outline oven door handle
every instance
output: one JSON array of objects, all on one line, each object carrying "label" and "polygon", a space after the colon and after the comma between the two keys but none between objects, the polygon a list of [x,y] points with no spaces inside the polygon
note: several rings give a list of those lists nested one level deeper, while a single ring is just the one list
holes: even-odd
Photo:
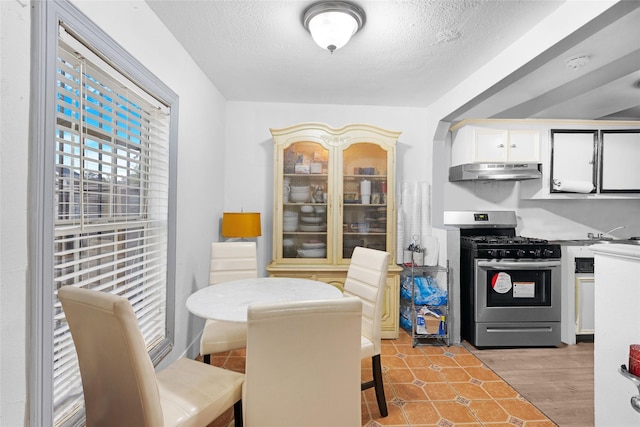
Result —
[{"label": "oven door handle", "polygon": [[511,270],[516,269],[520,270],[525,269],[544,269],[552,267],[559,267],[561,264],[560,260],[556,261],[507,261],[503,260],[497,261],[486,261],[478,260],[477,263],[478,267],[486,267],[500,269],[509,269]]}]

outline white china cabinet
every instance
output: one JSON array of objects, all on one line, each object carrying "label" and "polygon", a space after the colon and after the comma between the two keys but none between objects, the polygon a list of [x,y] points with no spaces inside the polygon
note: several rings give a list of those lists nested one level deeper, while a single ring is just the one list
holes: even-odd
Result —
[{"label": "white china cabinet", "polygon": [[[267,267],[270,276],[309,278],[330,283],[342,289],[354,247],[361,246],[391,252],[391,263],[395,258],[396,209],[395,196],[395,146],[400,133],[365,124],[350,124],[337,129],[321,123],[302,123],[290,127],[271,130],[274,141],[274,185],[273,260]],[[383,338],[396,338],[398,334],[398,304],[400,267],[390,263],[385,293],[382,324]]]}]

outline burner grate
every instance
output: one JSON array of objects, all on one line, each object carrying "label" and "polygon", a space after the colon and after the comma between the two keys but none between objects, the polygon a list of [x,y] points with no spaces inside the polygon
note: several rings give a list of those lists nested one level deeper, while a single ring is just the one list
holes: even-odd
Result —
[{"label": "burner grate", "polygon": [[503,245],[517,245],[546,244],[549,242],[543,239],[518,236],[500,236],[490,235],[488,236],[464,236],[460,238],[468,243],[477,244],[490,244]]}]

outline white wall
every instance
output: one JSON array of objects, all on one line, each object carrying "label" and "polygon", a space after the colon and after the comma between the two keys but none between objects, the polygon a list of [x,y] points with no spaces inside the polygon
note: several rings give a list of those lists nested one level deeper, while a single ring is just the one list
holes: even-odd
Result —
[{"label": "white wall", "polygon": [[259,268],[263,268],[272,260],[272,248],[274,151],[270,128],[281,128],[304,122],[323,122],[335,128],[351,123],[368,123],[387,129],[401,131],[396,151],[396,162],[398,187],[403,182],[428,181],[431,174],[431,165],[428,159],[432,149],[426,130],[427,117],[424,109],[412,108],[272,103],[227,102],[226,177],[225,208],[233,210],[260,211],[262,220],[262,237],[258,238]]},{"label": "white wall", "polygon": [[27,258],[27,223],[29,213],[27,209],[29,130],[29,100],[30,88],[28,51],[30,47],[29,7],[16,2],[0,1],[0,52],[2,56],[0,72],[1,83],[0,94],[0,125],[1,133],[0,156],[0,426],[19,426],[23,424],[27,389],[26,378],[26,367],[28,363],[26,347],[28,342],[26,331],[28,311]]},{"label": "white wall", "polygon": [[[183,302],[196,289],[207,285],[211,241],[216,240],[219,233],[217,220],[223,210],[224,176],[225,100],[143,1],[74,1],[75,5],[179,95],[180,113],[179,122],[176,296],[176,340],[174,350],[166,360],[173,360],[183,353],[203,324],[188,313]],[[2,94],[2,144],[0,148],[0,322],[0,426],[19,426],[28,424],[27,392],[30,328],[27,268],[28,206],[29,92],[30,6],[27,2],[0,1],[2,23],[0,27]]]}]

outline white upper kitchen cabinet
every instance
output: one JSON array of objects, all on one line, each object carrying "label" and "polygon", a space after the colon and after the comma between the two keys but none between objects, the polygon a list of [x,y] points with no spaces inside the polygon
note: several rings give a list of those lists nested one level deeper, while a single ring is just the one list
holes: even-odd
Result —
[{"label": "white upper kitchen cabinet", "polygon": [[521,199],[640,199],[640,121],[570,120],[534,120],[538,124],[543,124],[540,152],[542,175],[541,179],[523,181],[519,182]]},{"label": "white upper kitchen cabinet", "polygon": [[597,146],[598,134],[596,130],[551,129],[551,182],[550,193],[557,193],[567,192],[567,182],[569,192],[576,192],[570,188],[572,183],[579,183],[586,188],[582,190],[588,193],[594,192],[597,184]]},{"label": "white upper kitchen cabinet", "polygon": [[518,129],[503,123],[492,121],[469,121],[465,120],[453,127],[452,159],[451,166],[470,163],[538,163],[540,159],[540,131],[536,129]]},{"label": "white upper kitchen cabinet", "polygon": [[601,135],[600,174],[601,179],[600,186],[600,191],[604,193],[613,192],[640,192],[640,130],[602,130]]}]

